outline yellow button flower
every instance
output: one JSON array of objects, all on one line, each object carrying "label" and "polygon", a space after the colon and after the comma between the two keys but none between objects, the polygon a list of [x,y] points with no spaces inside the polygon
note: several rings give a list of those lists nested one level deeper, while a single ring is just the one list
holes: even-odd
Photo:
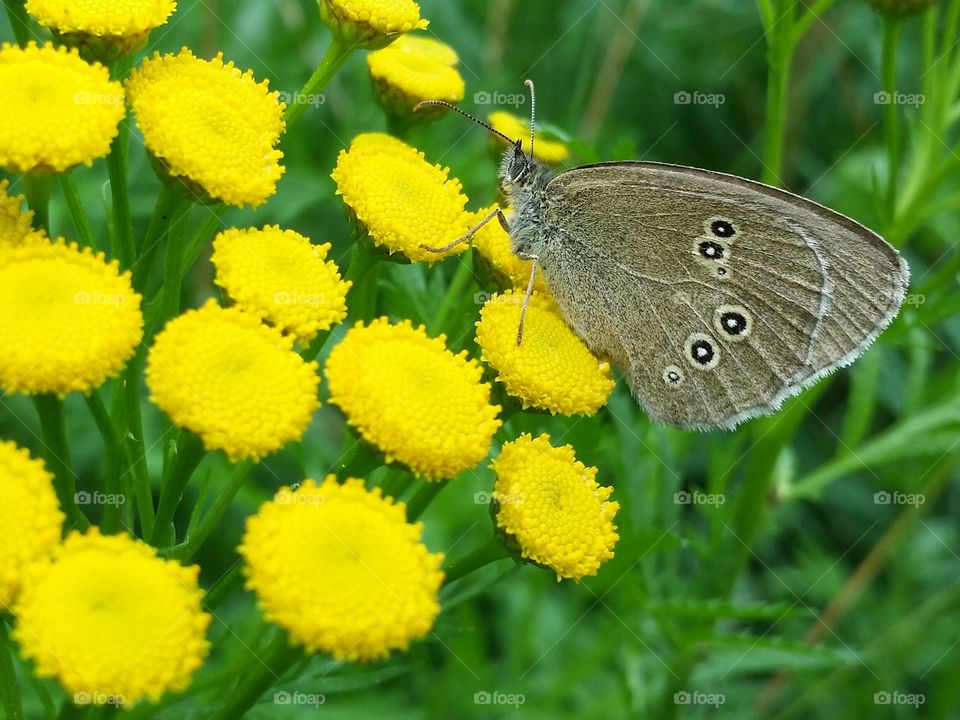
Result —
[{"label": "yellow button flower", "polygon": [[[510,238],[497,219],[491,219],[473,236],[472,244],[482,257],[504,287],[527,289],[533,262],[519,258],[513,251]],[[551,293],[544,279],[542,269],[538,269],[534,287],[537,292],[550,297]],[[471,225],[476,225],[498,206],[494,205],[475,213],[471,219]],[[505,210],[508,219],[511,211]]]},{"label": "yellow button flower", "polygon": [[343,410],[349,424],[357,429],[365,440],[381,449],[390,461],[396,460],[406,465],[419,475],[434,480],[451,477],[478,464],[487,454],[492,437],[501,423],[497,417],[500,407],[489,404],[490,385],[480,382],[483,370],[463,352],[454,355],[445,345],[444,336],[429,339],[423,327],[414,328],[409,321],[392,326],[386,318],[379,318],[367,326],[357,323],[331,352],[325,367],[332,402]]},{"label": "yellow button flower", "polygon": [[214,241],[212,261],[216,269],[216,281],[243,310],[253,313],[304,342],[311,340],[320,330],[327,330],[346,316],[346,295],[352,283],[342,280],[336,263],[325,260],[331,244],[315,245],[302,235],[276,226],[268,226],[261,229],[229,229],[220,233]]},{"label": "yellow button flower", "polygon": [[256,82],[251,71],[242,72],[230,62],[225,65],[221,54],[208,61],[197,58],[185,47],[176,55],[154,55],[131,73],[126,85],[131,104],[148,149],[162,164],[166,173],[181,180],[200,194],[236,206],[261,204],[272,195],[284,169],[280,162],[282,154],[276,147],[284,128],[282,117],[284,106],[277,92],[270,92],[266,81]]},{"label": "yellow button flower", "polygon": [[462,243],[443,254],[428,251],[421,246],[441,247],[465,234],[470,228],[471,215],[464,210],[468,199],[462,193],[459,181],[448,177],[449,170],[426,162],[423,154],[395,139],[381,134],[363,134],[354,139],[349,150],[341,151],[332,176],[337,185],[337,192],[376,244],[392,252],[401,252],[411,260],[433,262],[450,255],[465,252],[467,245]]},{"label": "yellow button flower", "polygon": [[553,447],[547,434],[536,438],[524,433],[517,440],[503,445],[500,456],[491,463],[497,478],[492,496],[497,505],[497,525],[519,544],[523,557],[551,569],[561,578],[576,579],[595,574],[601,565],[613,555],[613,548],[618,538],[613,519],[620,506],[616,501],[610,501],[611,488],[598,485],[595,479],[597,470],[577,462],[572,446]]},{"label": "yellow button flower", "polygon": [[0,166],[14,171],[49,170],[61,172],[79,164],[91,164],[93,160],[107,154],[125,111],[123,87],[110,79],[107,69],[98,63],[90,64],[81,59],[77,51],[46,44],[40,48],[32,42],[24,48],[7,44],[0,47],[0,145]]},{"label": "yellow button flower", "polygon": [[15,608],[16,622],[13,634],[26,658],[32,659],[39,677],[56,677],[77,704],[118,704],[129,707],[144,697],[156,702],[165,691],[180,691],[188,685],[194,671],[199,668],[210,647],[204,635],[211,618],[201,607],[202,593],[197,584],[199,566],[184,567],[175,562],[158,558],[153,547],[126,535],[102,536],[94,526],[85,534],[72,532],[51,558],[35,564],[27,571]]},{"label": "yellow button flower", "polygon": [[378,48],[387,45],[399,36],[412,30],[426,28],[429,22],[420,18],[420,9],[417,3],[412,0],[318,0],[322,19],[341,40],[352,47]]},{"label": "yellow button flower", "polygon": [[309,424],[318,405],[317,392],[319,381],[316,362],[306,363],[291,349],[293,340],[236,307],[224,309],[209,301],[202,309],[189,311],[169,322],[157,336],[147,358],[146,379],[152,401],[168,414],[174,423],[199,435],[207,450],[223,450],[233,463],[248,458],[256,460],[281,448],[286,442],[298,439]]},{"label": "yellow button flower", "polygon": [[40,460],[33,459],[27,451],[8,441],[0,441],[0,535],[4,539],[0,546],[0,609],[9,609],[17,593],[23,573],[29,565],[50,553],[60,540],[64,516],[59,508],[56,493],[52,485],[53,478]]},{"label": "yellow button flower", "polygon": [[32,242],[0,252],[0,387],[9,392],[65,394],[76,390],[88,392],[119,371],[134,352],[141,339],[143,319],[140,309],[140,296],[133,291],[129,272],[120,273],[117,261],[107,262],[102,253],[94,254],[88,249],[79,249],[76,244],[38,238]]},{"label": "yellow button flower", "polygon": [[402,36],[386,48],[370,53],[367,58],[369,72],[377,88],[381,100],[389,110],[401,115],[412,113],[413,108],[418,102],[435,99],[458,103],[463,99],[465,86],[463,79],[456,68],[459,60],[454,50],[445,44],[430,38],[410,34]]},{"label": "yellow button flower", "polygon": [[482,351],[482,359],[497,371],[497,380],[503,383],[509,394],[520,399],[524,408],[533,407],[554,413],[591,415],[605,404],[614,386],[609,363],[597,359],[578,336],[571,330],[550,301],[536,293],[532,295],[523,328],[522,344],[517,345],[517,336],[524,295],[523,291],[511,290],[493,297],[483,306],[477,326],[476,340]]},{"label": "yellow button flower", "polygon": [[444,576],[439,569],[443,554],[431,554],[421,541],[422,523],[407,523],[404,506],[381,494],[380,489],[366,490],[361,480],[350,478],[341,485],[332,474],[319,485],[308,479],[294,492],[285,486],[248,521],[240,550],[246,563],[247,587],[255,592],[264,615],[285,629],[294,643],[305,645],[308,651],[324,651],[341,660],[372,660],[387,656],[392,649],[406,650],[411,640],[428,634],[439,611],[438,592]]},{"label": "yellow button flower", "polygon": [[151,31],[166,22],[176,8],[175,0],[27,0],[26,9],[43,25],[52,29],[59,38],[69,44],[88,49],[100,59],[111,60],[142,45]]},{"label": "yellow button flower", "polygon": [[[522,139],[524,150],[528,151],[529,138],[530,132],[529,119],[524,119],[504,111],[495,111],[488,116],[488,121],[493,128],[513,139]],[[549,164],[555,164],[565,161],[569,156],[569,151],[565,143],[545,138],[539,130],[535,135],[534,142],[534,154],[535,158]],[[491,135],[495,142],[500,143],[505,150],[508,144],[499,137]]]},{"label": "yellow button flower", "polygon": [[12,197],[8,195],[9,184],[7,180],[0,180],[0,248],[6,246],[19,245],[33,232],[32,225],[33,211],[25,211],[21,209],[25,198],[21,195]]}]

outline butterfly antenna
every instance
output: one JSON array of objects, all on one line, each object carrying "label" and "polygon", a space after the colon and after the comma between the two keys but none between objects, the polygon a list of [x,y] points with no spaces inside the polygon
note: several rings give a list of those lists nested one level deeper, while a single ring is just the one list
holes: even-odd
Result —
[{"label": "butterfly antenna", "polygon": [[438,106],[447,108],[456,112],[475,123],[485,128],[492,133],[502,138],[512,145],[514,145],[518,142],[503,133],[495,129],[487,123],[473,116],[454,105],[445,101],[439,100],[428,100],[420,102],[413,108],[414,112],[425,106]]},{"label": "butterfly antenna", "polygon": [[533,152],[535,128],[535,106],[536,102],[534,85],[531,79],[525,79],[524,84],[530,89],[531,102],[530,125],[530,158],[533,159]]}]

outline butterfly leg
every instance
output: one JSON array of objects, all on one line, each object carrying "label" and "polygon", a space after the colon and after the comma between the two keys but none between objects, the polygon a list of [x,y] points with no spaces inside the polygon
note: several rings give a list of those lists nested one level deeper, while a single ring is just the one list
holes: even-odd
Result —
[{"label": "butterfly leg", "polygon": [[476,225],[465,234],[444,246],[440,247],[434,247],[423,244],[419,246],[429,252],[442,253],[451,249],[462,243],[468,242],[475,234],[495,216],[499,217],[502,227],[507,228],[506,220],[501,209],[498,207],[489,213]]},{"label": "butterfly leg", "polygon": [[525,317],[533,291],[538,267],[539,257],[534,255],[523,254],[519,255],[522,259],[527,259],[532,261],[532,265],[531,272],[524,298],[521,311],[517,335],[517,345],[519,346],[522,341],[523,329]]}]

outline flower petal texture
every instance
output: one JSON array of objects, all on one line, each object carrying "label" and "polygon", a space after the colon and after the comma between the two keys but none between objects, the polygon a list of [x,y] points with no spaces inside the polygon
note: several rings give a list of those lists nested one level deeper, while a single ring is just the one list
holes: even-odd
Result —
[{"label": "flower petal texture", "polygon": [[402,34],[417,29],[425,29],[429,22],[421,18],[419,5],[413,0],[319,0],[319,7],[322,19],[331,28],[332,32],[351,46],[374,48],[383,47],[396,39]]},{"label": "flower petal texture", "polygon": [[88,392],[118,372],[133,354],[142,337],[143,319],[140,308],[141,297],[133,291],[129,272],[120,273],[117,261],[107,262],[102,253],[96,254],[59,239],[54,242],[39,237],[34,241],[0,251],[0,387],[7,392],[67,394],[72,391]]},{"label": "flower petal texture", "polygon": [[184,690],[210,647],[204,635],[211,619],[201,608],[202,593],[197,584],[199,566],[186,567],[158,557],[154,548],[126,535],[102,536],[94,526],[85,534],[72,532],[49,559],[36,563],[27,571],[14,611],[17,618],[13,633],[25,657],[34,660],[36,673],[42,677],[55,677],[74,697],[74,702],[97,704],[114,703],[129,706],[146,697],[155,702],[166,691]]},{"label": "flower petal texture", "polygon": [[80,164],[90,165],[93,160],[106,155],[125,112],[123,86],[110,79],[107,69],[98,63],[88,64],[76,51],[47,44],[39,46],[32,42],[24,48],[8,44],[0,47],[0,145],[0,167],[21,172],[36,170],[61,172]]},{"label": "flower petal texture", "polygon": [[0,545],[0,609],[9,609],[19,589],[21,579],[25,571],[32,563],[49,554],[59,542],[65,517],[59,508],[57,497],[52,484],[53,478],[40,460],[32,458],[28,452],[9,441],[0,441],[0,534],[5,539]]},{"label": "flower petal texture", "polygon": [[307,363],[292,350],[292,339],[265,325],[256,317],[235,307],[223,309],[211,300],[201,309],[189,311],[170,321],[157,336],[147,356],[146,379],[152,401],[169,415],[174,423],[199,435],[207,451],[223,450],[231,461],[260,458],[279,449],[287,442],[298,439],[309,424],[318,405],[317,392],[319,381],[316,362]]},{"label": "flower petal texture", "polygon": [[576,579],[595,574],[601,565],[613,555],[613,548],[618,538],[613,520],[620,504],[609,499],[613,489],[596,484],[596,469],[577,461],[572,446],[553,447],[547,434],[534,438],[524,433],[517,440],[503,445],[500,456],[491,463],[497,478],[492,498],[497,504],[497,525],[519,544],[523,557],[553,570],[559,578]]},{"label": "flower petal texture", "polygon": [[33,212],[29,210],[23,211],[21,208],[25,198],[21,195],[11,197],[8,193],[9,185],[8,180],[1,180],[0,185],[0,248],[21,244],[33,232],[32,223]]},{"label": "flower petal texture", "polygon": [[482,368],[464,352],[455,354],[446,348],[444,336],[429,338],[422,326],[415,328],[408,320],[394,326],[387,318],[380,318],[365,326],[359,322],[330,353],[325,369],[331,395],[330,402],[338,406],[365,440],[383,451],[389,461],[398,460],[419,475],[434,480],[448,478],[475,466],[487,455],[492,437],[501,423],[497,417],[500,407],[490,404],[490,385],[481,382]]},{"label": "flower petal texture", "polygon": [[441,247],[463,235],[470,229],[471,215],[464,210],[468,199],[462,194],[459,180],[448,178],[449,170],[426,162],[422,153],[387,135],[374,133],[358,135],[348,150],[340,151],[336,168],[332,174],[337,190],[352,213],[365,228],[375,244],[385,248],[391,253],[400,252],[413,261],[434,262],[450,255],[464,252],[467,246],[464,242],[444,253],[434,253],[421,246]]},{"label": "flower petal texture", "polygon": [[253,313],[301,341],[309,341],[321,330],[328,330],[346,317],[346,295],[352,283],[341,279],[337,265],[326,259],[331,244],[315,245],[304,235],[275,226],[268,226],[261,229],[227,229],[214,239],[212,261],[216,269],[216,282],[243,310]]},{"label": "flower petal texture", "polygon": [[446,44],[425,36],[408,34],[402,36],[385,48],[371,53],[367,56],[369,72],[387,108],[411,112],[418,102],[434,99],[458,104],[464,97],[465,83],[456,66],[459,61],[456,52]]},{"label": "flower petal texture", "polygon": [[482,351],[482,359],[494,368],[509,394],[520,399],[524,408],[533,407],[554,413],[591,415],[606,403],[615,384],[609,363],[597,359],[578,336],[568,326],[551,301],[535,292],[531,297],[523,328],[522,343],[517,345],[517,335],[524,296],[524,291],[509,290],[485,302],[477,323],[476,340]]},{"label": "flower petal texture", "polygon": [[270,92],[266,81],[257,83],[251,71],[242,72],[231,62],[225,64],[221,53],[209,61],[197,58],[186,47],[176,55],[153,55],[132,72],[126,83],[129,99],[148,150],[164,165],[166,172],[214,200],[237,206],[261,204],[273,194],[284,169],[280,162],[283,154],[276,147],[284,127],[282,116],[284,108],[277,92]]},{"label": "flower petal texture", "polygon": [[[530,128],[528,119],[523,119],[505,111],[495,111],[488,116],[488,121],[493,128],[513,139],[522,139],[524,149],[528,151]],[[542,133],[537,131],[534,138],[534,158],[549,164],[555,164],[565,161],[569,156],[569,150],[564,143],[544,137]],[[504,148],[508,147],[507,142],[496,136],[492,136],[495,142],[499,142]]]},{"label": "flower petal texture", "polygon": [[294,491],[284,487],[249,520],[240,549],[246,563],[247,587],[254,591],[265,617],[286,629],[292,641],[312,651],[324,651],[344,660],[372,660],[387,656],[393,649],[406,650],[411,641],[429,632],[439,611],[438,593],[444,574],[439,570],[443,554],[431,554],[421,541],[422,523],[407,523],[404,506],[381,494],[380,488],[366,489],[361,480],[350,478],[341,485],[332,474],[319,485],[308,479]]},{"label": "flower petal texture", "polygon": [[165,23],[176,8],[175,0],[27,0],[26,9],[43,25],[54,29],[60,33],[74,33],[78,32],[97,37],[139,37]]}]

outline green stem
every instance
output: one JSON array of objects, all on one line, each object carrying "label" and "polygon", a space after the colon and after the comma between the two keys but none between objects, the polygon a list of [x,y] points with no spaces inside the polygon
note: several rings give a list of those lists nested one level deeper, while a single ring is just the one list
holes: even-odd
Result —
[{"label": "green stem", "polygon": [[499,537],[491,536],[485,543],[475,548],[463,556],[454,561],[445,563],[443,567],[444,576],[444,584],[449,584],[480,568],[484,567],[493,562],[510,557],[509,551]]},{"label": "green stem", "polygon": [[133,267],[136,257],[136,250],[134,245],[132,218],[129,201],[127,175],[127,162],[129,139],[129,117],[124,117],[120,123],[117,136],[113,140],[107,160],[112,202],[113,224],[112,253],[115,259],[119,261],[121,268],[125,270]]},{"label": "green stem", "polygon": [[381,489],[384,494],[393,498],[397,498],[405,492],[410,487],[414,480],[413,474],[395,467],[389,467],[386,471],[386,475],[383,479],[380,485]]},{"label": "green stem", "polygon": [[168,460],[161,487],[160,497],[150,542],[155,546],[172,545],[175,541],[175,530],[172,526],[174,515],[193,472],[204,457],[205,451],[198,437],[187,431],[182,431],[176,441],[172,442],[168,454]]},{"label": "green stem", "polygon": [[[120,451],[120,444],[114,427],[102,398],[98,390],[94,389],[85,398],[88,408],[102,438],[105,458],[104,467],[104,492],[115,497],[124,497],[124,502],[130,498],[120,492],[120,476],[125,470]],[[108,502],[103,509],[102,528],[105,534],[110,534],[117,531],[119,527],[120,509],[118,504]]]},{"label": "green stem", "polygon": [[230,507],[234,498],[248,475],[252,467],[252,461],[246,460],[235,466],[227,485],[217,497],[210,509],[200,522],[198,526],[171,555],[182,561],[187,561],[194,555],[217,527]]},{"label": "green stem", "polygon": [[365,441],[347,433],[345,439],[347,443],[352,443],[339,459],[335,472],[342,480],[351,477],[364,478],[371,472],[385,463],[385,458],[381,452]]},{"label": "green stem", "polygon": [[10,639],[5,618],[0,617],[0,698],[2,698],[6,720],[23,720],[24,716],[19,686],[17,679],[14,659],[15,655],[15,649]]},{"label": "green stem", "polygon": [[300,92],[294,99],[293,103],[287,107],[283,117],[287,130],[300,117],[307,108],[310,97],[318,94],[348,59],[354,47],[348,47],[337,38],[333,37],[320,64],[305,84]]},{"label": "green stem", "polygon": [[170,215],[167,233],[162,285],[159,293],[148,306],[146,325],[145,338],[149,339],[169,320],[179,314],[180,308],[182,284],[184,276],[183,267],[184,243],[183,238],[188,227],[189,213],[193,206],[189,200],[181,198]]},{"label": "green stem", "polygon": [[199,229],[184,247],[182,256],[181,275],[185,276],[190,269],[220,223],[228,208],[225,204],[218,205],[206,208],[209,212],[202,222]]},{"label": "green stem", "polygon": [[163,183],[154,208],[144,239],[139,248],[139,256],[132,269],[134,288],[141,293],[145,291],[154,259],[162,238],[169,224],[171,215],[179,199],[178,195],[171,183]]},{"label": "green stem", "polygon": [[408,521],[413,522],[417,520],[443,488],[449,484],[449,481],[443,480],[438,481],[425,479],[408,502],[406,508]]},{"label": "green stem", "polygon": [[238,560],[231,568],[228,572],[215,582],[213,586],[204,594],[203,605],[207,611],[213,611],[217,609],[227,597],[240,588],[243,584],[243,562]]},{"label": "green stem", "polygon": [[95,251],[99,250],[99,245],[94,235],[74,178],[71,171],[59,173],[60,185],[74,224],[75,229],[82,245]]},{"label": "green stem", "polygon": [[46,462],[48,469],[54,474],[54,482],[61,508],[72,522],[84,529],[89,526],[89,522],[76,505],[76,490],[75,477],[71,468],[69,449],[67,441],[63,401],[53,394],[39,394],[32,397],[41,423]]},{"label": "green stem", "polygon": [[302,358],[308,362],[315,360],[323,348],[330,336],[330,330],[321,331],[310,341],[306,347],[302,349],[300,353]]},{"label": "green stem", "polygon": [[473,278],[472,263],[472,253],[459,258],[460,263],[443,299],[442,303],[432,318],[430,325],[435,332],[443,332],[447,329],[447,325],[455,309],[461,305],[465,291]]},{"label": "green stem", "polygon": [[791,6],[773,27],[767,28],[767,55],[768,67],[764,153],[762,175],[763,182],[777,186],[782,185],[783,159],[786,136],[786,126],[789,83],[793,54],[793,33],[794,11]]},{"label": "green stem", "polygon": [[888,227],[894,224],[900,161],[899,112],[898,105],[894,102],[897,91],[897,54],[899,46],[901,24],[900,20],[884,16],[883,23],[882,77],[884,91],[887,95],[888,103],[883,106],[884,130],[888,161],[888,169],[885,210]]},{"label": "green stem", "polygon": [[43,230],[49,234],[50,229],[49,218],[49,203],[54,175],[46,171],[34,171],[23,174],[23,186],[28,205],[34,214],[33,223],[34,228]]},{"label": "green stem", "polygon": [[25,46],[33,37],[33,31],[30,18],[25,8],[25,0],[4,0],[4,4],[14,37],[20,46]]},{"label": "green stem", "polygon": [[351,255],[350,263],[344,278],[352,282],[348,297],[348,308],[352,319],[368,322],[376,316],[380,259],[370,246],[371,242],[366,238],[358,238],[355,242]]}]

